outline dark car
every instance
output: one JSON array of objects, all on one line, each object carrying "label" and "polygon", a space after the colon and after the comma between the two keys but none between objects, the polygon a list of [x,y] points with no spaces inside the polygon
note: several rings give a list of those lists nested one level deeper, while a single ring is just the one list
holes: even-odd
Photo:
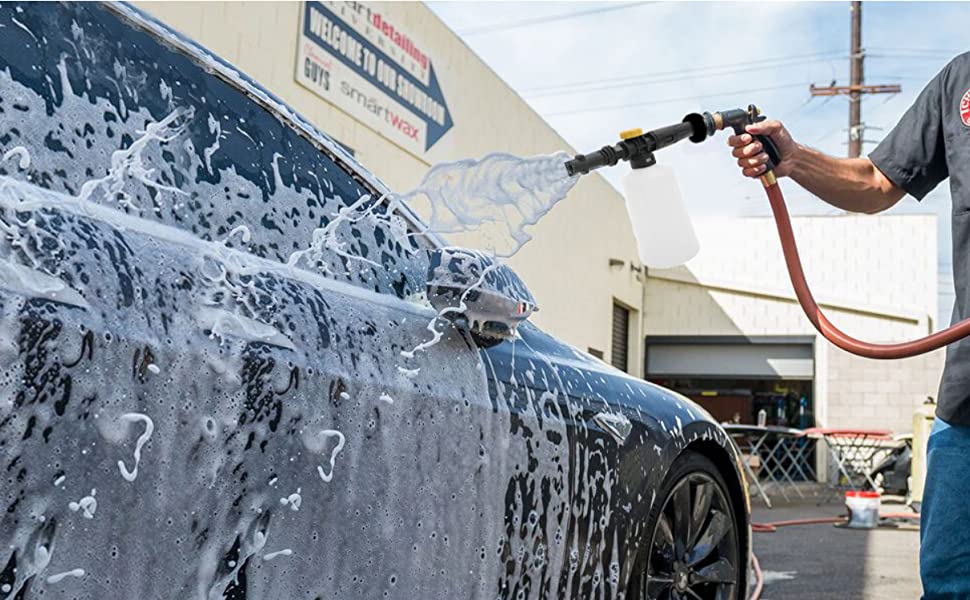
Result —
[{"label": "dark car", "polygon": [[[447,247],[404,207],[380,204],[388,190],[341,148],[264,89],[202,49],[126,5],[0,3],[0,407],[0,598],[168,599],[423,598],[745,598],[750,539],[746,489],[732,444],[712,418],[685,398],[616,370],[527,323],[535,302],[515,273],[483,254]],[[367,206],[367,218],[344,219],[350,206]],[[323,234],[343,227],[339,244]]]}]

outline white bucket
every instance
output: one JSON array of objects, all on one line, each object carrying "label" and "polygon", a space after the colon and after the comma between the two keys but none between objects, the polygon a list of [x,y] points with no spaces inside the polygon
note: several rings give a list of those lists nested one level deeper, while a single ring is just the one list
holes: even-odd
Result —
[{"label": "white bucket", "polygon": [[847,527],[861,529],[873,529],[878,525],[879,517],[879,513],[881,502],[879,493],[872,491],[848,491],[845,495],[845,501],[849,518]]}]

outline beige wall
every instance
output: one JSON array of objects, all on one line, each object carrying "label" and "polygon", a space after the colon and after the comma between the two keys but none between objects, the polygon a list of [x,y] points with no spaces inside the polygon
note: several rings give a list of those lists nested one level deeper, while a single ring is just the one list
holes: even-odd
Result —
[{"label": "beige wall", "polygon": [[[503,151],[525,156],[570,150],[566,143],[422,3],[375,3],[379,9],[428,50],[456,125],[425,154],[416,155],[396,145],[300,85],[294,80],[301,2],[135,2],[141,8],[195,40],[254,78],[339,142],[353,149],[358,159],[394,189],[407,190],[416,185],[431,164]],[[613,298],[639,311],[642,300],[642,285],[629,263],[636,262],[636,247],[621,196],[603,178],[596,175],[584,177],[568,197],[531,231],[535,238],[509,261],[534,293],[541,308],[533,320],[548,331],[583,350],[592,347],[603,351],[608,361]],[[633,314],[630,372],[642,373],[640,316]],[[623,267],[609,267],[610,257],[626,261]]]},{"label": "beige wall", "polygon": [[[934,216],[914,215],[795,217],[793,223],[807,277],[817,299],[834,323],[851,335],[870,341],[902,341],[922,336],[931,331],[936,313],[936,225]],[[682,268],[650,272],[645,290],[645,329],[649,335],[816,335],[792,294],[773,221],[764,217],[704,224],[697,229],[702,248],[699,256]],[[884,427],[899,431],[911,430],[911,413],[929,395],[936,396],[943,359],[943,351],[903,361],[878,361],[856,357],[816,338],[815,397],[816,415],[828,427]]]}]

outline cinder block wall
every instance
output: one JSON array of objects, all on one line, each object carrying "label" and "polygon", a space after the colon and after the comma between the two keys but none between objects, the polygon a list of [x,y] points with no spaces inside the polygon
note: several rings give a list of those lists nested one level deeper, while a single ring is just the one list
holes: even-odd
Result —
[{"label": "cinder block wall", "polygon": [[[927,215],[794,217],[794,226],[808,280],[817,299],[834,323],[850,334],[866,340],[889,342],[917,338],[938,327],[933,321],[937,312],[936,217]],[[706,224],[698,229],[703,250],[687,267],[650,272],[644,293],[645,330],[651,335],[816,335],[794,298],[772,220],[764,217]],[[936,396],[944,357],[943,351],[902,361],[877,361],[853,356],[816,337],[815,400],[817,418],[826,426],[884,428],[899,432],[910,431],[913,410],[929,396]]]}]

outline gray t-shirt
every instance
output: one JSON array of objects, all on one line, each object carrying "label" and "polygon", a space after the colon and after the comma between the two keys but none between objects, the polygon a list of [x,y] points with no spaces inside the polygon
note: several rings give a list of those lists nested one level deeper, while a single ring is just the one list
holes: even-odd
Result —
[{"label": "gray t-shirt", "polygon": [[[943,180],[949,177],[952,200],[952,258],[955,292],[952,322],[970,318],[970,167],[970,51],[955,58],[929,83],[893,130],[868,157],[893,183],[920,201]],[[951,424],[970,425],[970,339],[963,339],[947,347],[945,368],[939,391],[937,416]]]}]

